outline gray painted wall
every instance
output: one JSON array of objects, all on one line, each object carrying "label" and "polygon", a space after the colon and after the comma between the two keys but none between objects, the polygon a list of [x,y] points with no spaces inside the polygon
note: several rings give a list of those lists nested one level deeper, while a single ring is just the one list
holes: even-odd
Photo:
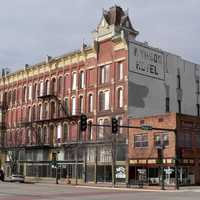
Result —
[{"label": "gray painted wall", "polygon": [[[200,65],[197,65],[188,61],[184,60],[179,56],[154,48],[150,47],[146,44],[135,41],[129,41],[129,73],[128,82],[129,86],[128,99],[128,112],[129,116],[136,117],[140,117],[157,114],[161,114],[165,113],[166,107],[166,97],[170,97],[170,112],[178,112],[178,104],[177,100],[180,99],[181,100],[182,108],[181,109],[183,114],[197,115],[197,111],[196,104],[200,102],[197,93],[196,85],[196,81],[200,76]],[[177,76],[179,72],[181,80],[181,90],[177,89]]]}]

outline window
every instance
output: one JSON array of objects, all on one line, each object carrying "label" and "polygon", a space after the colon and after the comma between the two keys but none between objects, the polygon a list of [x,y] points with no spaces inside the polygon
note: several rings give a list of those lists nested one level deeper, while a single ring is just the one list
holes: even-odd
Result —
[{"label": "window", "polygon": [[84,87],[84,72],[82,70],[80,73],[80,89],[83,89]]},{"label": "window", "polygon": [[[160,134],[156,134],[154,138],[154,142],[156,147],[161,147],[162,145],[162,143],[164,147],[169,145],[169,138],[167,133],[158,133]],[[162,142],[163,140],[163,143]]]},{"label": "window", "polygon": [[110,92],[108,91],[103,91],[105,92],[100,92],[99,95],[99,107],[100,111],[109,110],[109,106],[110,104],[109,100]]},{"label": "window", "polygon": [[141,147],[141,148],[149,146],[148,145],[148,138],[147,134],[137,134],[139,135],[135,135],[134,138],[134,146],[137,147]]},{"label": "window", "polygon": [[178,112],[180,115],[181,111],[181,100],[178,100]]},{"label": "window", "polygon": [[[26,87],[23,87],[23,91],[22,98],[23,96],[22,101],[25,102],[26,100],[26,94],[27,90],[26,92]],[[8,98],[8,103],[9,105],[10,101]]]},{"label": "window", "polygon": [[39,96],[43,96],[43,82],[40,82],[40,91]]},{"label": "window", "polygon": [[199,80],[196,80],[196,93],[199,94],[200,93]]},{"label": "window", "polygon": [[91,94],[89,94],[88,99],[88,112],[92,112],[93,110],[93,95]]},{"label": "window", "polygon": [[12,100],[12,104],[14,105],[16,101],[16,90],[13,91]]},{"label": "window", "polygon": [[28,100],[31,100],[32,98],[32,85],[29,85],[28,90]]},{"label": "window", "polygon": [[71,110],[73,116],[74,115],[76,114],[76,97],[72,97],[72,112]]},{"label": "window", "polygon": [[200,134],[196,134],[196,141],[195,139],[196,143],[196,145],[199,149],[200,147]]},{"label": "window", "polygon": [[168,97],[166,97],[166,112],[170,112],[170,98]]},{"label": "window", "polygon": [[35,104],[32,108],[32,119],[33,121],[36,120],[36,113]]},{"label": "window", "polygon": [[51,92],[52,94],[56,94],[56,79],[54,77],[51,82]]},{"label": "window", "polygon": [[85,112],[83,111],[84,107],[84,104],[83,99],[84,101],[83,96],[80,96],[79,101],[79,105],[80,113],[81,113]]},{"label": "window", "polygon": [[77,78],[77,74],[74,72],[72,75],[72,90],[76,90]]},{"label": "window", "polygon": [[62,128],[61,124],[58,124],[57,129],[57,142],[61,143],[60,142],[62,134]]},{"label": "window", "polygon": [[58,94],[61,94],[62,92],[62,77],[60,76],[58,80]]},{"label": "window", "polygon": [[30,122],[32,120],[31,117],[31,107],[28,107],[28,114],[27,112],[28,116],[28,121]]},{"label": "window", "polygon": [[52,101],[51,104],[51,118],[55,118],[56,116],[56,107],[55,102]]},{"label": "window", "polygon": [[45,81],[44,93],[45,95],[49,95],[50,93],[50,81],[48,80]]},{"label": "window", "polygon": [[109,81],[110,72],[109,74],[110,68],[110,66],[108,65],[104,65],[106,66],[101,66],[100,69],[100,82],[101,84],[106,83],[110,82]]},{"label": "window", "polygon": [[184,133],[184,147],[191,148],[192,146],[192,134],[190,133]]},{"label": "window", "polygon": [[198,104],[196,104],[197,114],[197,116],[200,116],[200,105]]},{"label": "window", "polygon": [[117,91],[117,100],[118,108],[122,108],[123,106],[123,92],[122,88],[119,88]]},{"label": "window", "polygon": [[180,89],[181,87],[181,79],[179,73],[177,76],[177,88]]},{"label": "window", "polygon": [[117,65],[117,80],[122,80],[123,78],[123,63],[122,62],[118,62]]},{"label": "window", "polygon": [[[101,139],[103,138],[104,134],[104,127],[103,126],[99,126],[98,129],[98,138]],[[103,123],[103,119],[99,119],[99,125],[103,125],[104,121]]]},{"label": "window", "polygon": [[48,103],[44,103],[44,110],[43,108],[44,115],[43,113],[44,119],[47,119],[48,115]]},{"label": "window", "polygon": [[41,120],[42,118],[42,104],[39,104],[38,109],[38,119]]},{"label": "window", "polygon": [[66,124],[64,124],[63,129],[63,142],[67,141],[69,139],[68,136],[69,138],[68,133],[68,125]]},{"label": "window", "polygon": [[66,98],[65,101],[64,105],[65,105],[66,114],[67,113],[69,113],[69,109],[68,98]]},{"label": "window", "polygon": [[32,93],[32,98],[34,101],[37,96],[37,84],[36,82],[33,86]]}]

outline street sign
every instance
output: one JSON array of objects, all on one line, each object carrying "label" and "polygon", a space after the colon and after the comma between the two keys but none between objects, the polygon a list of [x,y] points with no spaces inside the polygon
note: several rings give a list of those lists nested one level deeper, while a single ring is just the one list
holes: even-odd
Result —
[{"label": "street sign", "polygon": [[152,130],[153,129],[152,126],[151,126],[147,124],[143,124],[142,126],[141,124],[141,129],[144,130]]}]

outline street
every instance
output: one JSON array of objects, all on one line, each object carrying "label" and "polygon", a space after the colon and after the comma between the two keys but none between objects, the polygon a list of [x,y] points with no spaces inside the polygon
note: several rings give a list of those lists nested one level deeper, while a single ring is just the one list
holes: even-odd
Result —
[{"label": "street", "polygon": [[0,200],[32,200],[30,199],[39,200],[45,200],[49,199],[60,200],[68,199],[79,200],[79,199],[84,200],[102,200],[106,199],[113,200],[120,200],[124,199],[129,200],[138,199],[145,200],[149,199],[160,200],[170,199],[177,200],[192,200],[199,199],[200,191],[199,187],[188,189],[190,188],[183,189],[179,191],[147,191],[122,190],[115,189],[109,188],[111,189],[97,188],[91,188],[75,186],[60,185],[48,184],[24,184],[16,183],[0,182]]}]

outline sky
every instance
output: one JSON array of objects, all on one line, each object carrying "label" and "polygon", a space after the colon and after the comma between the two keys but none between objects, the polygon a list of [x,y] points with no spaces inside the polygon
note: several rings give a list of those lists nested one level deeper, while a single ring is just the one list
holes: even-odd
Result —
[{"label": "sky", "polygon": [[89,44],[93,41],[91,33],[97,26],[101,18],[103,9],[107,9],[114,5],[120,5],[124,10],[128,8],[130,18],[134,28],[140,32],[137,40],[142,42],[146,41],[152,46],[171,52],[200,65],[200,14],[199,10],[200,6],[200,0],[109,0],[76,0],[72,1],[68,0],[0,0],[0,68],[7,67],[14,71],[23,68],[25,64],[33,65],[44,60],[46,55],[54,56],[58,56],[80,48],[83,41]]}]

